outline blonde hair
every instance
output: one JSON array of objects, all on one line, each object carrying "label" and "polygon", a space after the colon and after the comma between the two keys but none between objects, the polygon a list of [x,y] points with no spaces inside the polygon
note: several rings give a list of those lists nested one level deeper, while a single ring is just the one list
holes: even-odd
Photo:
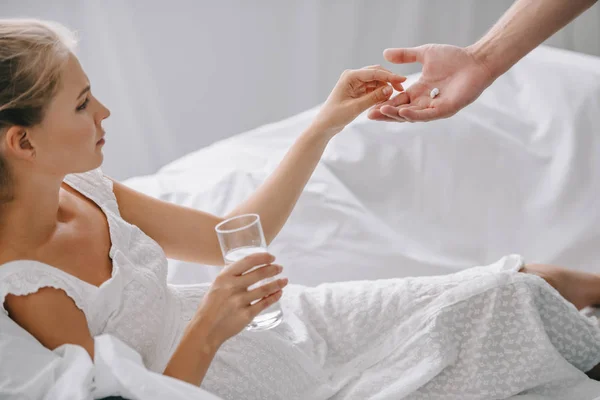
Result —
[{"label": "blonde hair", "polygon": [[[77,43],[74,33],[58,23],[33,19],[0,19],[0,139],[10,126],[30,127],[38,124],[43,120],[46,109],[60,86],[61,70],[70,53],[74,51]],[[12,199],[8,191],[11,181],[6,162],[0,153],[0,202]]]}]

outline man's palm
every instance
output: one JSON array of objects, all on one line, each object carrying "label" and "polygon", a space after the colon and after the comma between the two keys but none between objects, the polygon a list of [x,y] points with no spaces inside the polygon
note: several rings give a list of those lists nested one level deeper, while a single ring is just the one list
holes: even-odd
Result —
[{"label": "man's palm", "polygon": [[[427,121],[451,116],[475,100],[492,81],[491,75],[484,65],[476,60],[466,49],[447,45],[427,45],[409,49],[389,49],[384,52],[385,59],[394,63],[406,63],[419,62],[423,64],[423,69],[420,78],[404,92],[370,110],[369,118],[378,120],[393,121]],[[439,88],[439,95],[432,100],[430,93],[433,88]]]}]

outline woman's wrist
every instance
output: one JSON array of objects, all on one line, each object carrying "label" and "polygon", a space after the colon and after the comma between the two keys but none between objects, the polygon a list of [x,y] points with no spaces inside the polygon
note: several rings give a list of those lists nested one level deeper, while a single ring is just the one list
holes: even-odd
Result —
[{"label": "woman's wrist", "polygon": [[187,325],[184,336],[190,335],[189,336],[197,338],[196,344],[198,347],[198,351],[208,355],[215,354],[224,341],[215,336],[208,327],[205,321],[198,317],[196,317]]},{"label": "woman's wrist", "polygon": [[165,375],[173,377],[195,385],[200,385],[206,373],[220,346],[217,342],[211,339],[202,323],[195,319],[188,324],[177,347],[163,373]]},{"label": "woman's wrist", "polygon": [[311,124],[306,130],[303,135],[310,138],[315,141],[326,145],[335,135],[339,133],[343,129],[337,128],[333,128],[328,126],[317,120],[314,120]]}]

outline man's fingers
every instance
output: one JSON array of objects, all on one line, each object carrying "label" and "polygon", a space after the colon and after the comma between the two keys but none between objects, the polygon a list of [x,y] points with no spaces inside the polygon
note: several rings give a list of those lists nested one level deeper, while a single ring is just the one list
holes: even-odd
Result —
[{"label": "man's fingers", "polygon": [[409,48],[389,48],[384,50],[383,54],[385,59],[390,62],[397,64],[410,63],[418,62],[423,63],[423,56],[424,50],[422,46],[417,47]]},{"label": "man's fingers", "polygon": [[439,108],[430,108],[408,107],[405,108],[398,108],[397,114],[399,117],[404,118],[412,122],[422,122],[429,121],[445,117]]},{"label": "man's fingers", "polygon": [[[405,92],[401,92],[392,98],[380,104],[375,105],[370,111],[369,109],[368,118],[373,120],[386,121],[404,122],[404,119],[398,116],[396,107],[407,104],[410,100],[408,94]],[[387,112],[382,112],[382,108],[386,111]]]},{"label": "man's fingers", "polygon": [[398,119],[391,118],[383,114],[377,109],[372,109],[368,111],[367,117],[372,120],[378,121],[391,122],[403,122],[405,121],[400,121],[398,116]]},{"label": "man's fingers", "polygon": [[379,109],[380,113],[384,116],[393,120],[397,122],[405,122],[405,119],[401,117],[397,114],[397,108],[389,106],[384,106]]},{"label": "man's fingers", "polygon": [[398,107],[398,106],[407,104],[410,102],[410,98],[406,92],[400,92],[402,93],[398,93],[396,96],[381,104],[376,107],[380,109],[382,106],[387,105],[394,107]]}]

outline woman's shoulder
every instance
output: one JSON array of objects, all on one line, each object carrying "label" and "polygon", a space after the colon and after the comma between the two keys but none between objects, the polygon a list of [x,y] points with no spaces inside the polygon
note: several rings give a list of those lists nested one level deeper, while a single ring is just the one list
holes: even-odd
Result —
[{"label": "woman's shoulder", "polygon": [[70,174],[65,177],[64,182],[95,202],[101,207],[105,207],[114,213],[120,216],[118,205],[113,189],[113,181],[103,173],[102,168],[97,168],[92,170],[80,173],[76,173]]}]

